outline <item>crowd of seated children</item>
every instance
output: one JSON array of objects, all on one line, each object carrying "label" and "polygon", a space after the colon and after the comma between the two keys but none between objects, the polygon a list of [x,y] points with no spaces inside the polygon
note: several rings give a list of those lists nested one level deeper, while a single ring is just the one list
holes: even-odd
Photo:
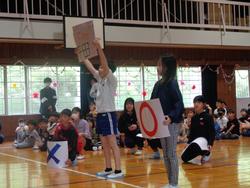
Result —
[{"label": "crowd of seated children", "polygon": [[128,148],[130,148],[130,153],[133,155],[142,155],[142,151],[144,143],[144,139],[140,136],[139,137],[140,131],[137,119],[135,110],[134,105],[134,99],[130,98],[127,98],[125,101],[124,106],[124,110],[121,115],[118,122],[118,128],[120,132],[121,136],[121,140],[124,145]]},{"label": "crowd of seated children", "polygon": [[28,128],[26,131],[26,127],[24,124],[24,129],[25,133],[22,138],[22,140],[16,140],[16,142],[14,144],[15,147],[19,149],[20,148],[28,148],[39,149],[39,145],[40,146],[42,145],[42,141],[37,131],[37,122],[33,120],[29,120],[27,123]]},{"label": "crowd of seated children", "polygon": [[71,110],[67,109],[64,109],[60,114],[59,123],[57,124],[55,132],[54,131],[53,141],[67,141],[68,143],[68,150],[69,158],[66,163],[66,167],[69,166],[75,166],[77,163],[77,157],[78,149],[77,151],[78,143],[78,133],[71,118],[72,114]]},{"label": "crowd of seated children", "polygon": [[4,141],[4,135],[2,133],[2,125],[0,121],[0,143],[1,145]]},{"label": "crowd of seated children", "polygon": [[73,122],[75,127],[78,132],[78,154],[77,159],[80,160],[84,158],[84,153],[83,148],[86,150],[91,150],[92,146],[92,141],[89,124],[88,123],[86,120],[82,119],[81,118],[81,109],[77,107],[74,107],[72,110],[72,116]]},{"label": "crowd of seated children", "polygon": [[[87,115],[85,120],[81,118],[81,109],[76,107],[71,110],[65,109],[59,114],[55,112],[50,114],[47,119],[41,119],[37,122],[33,120],[30,120],[26,123],[24,119],[19,120],[18,125],[15,132],[16,136],[14,146],[17,148],[28,148],[39,149],[42,151],[47,151],[47,141],[68,141],[69,153],[69,158],[66,164],[68,166],[77,164],[77,160],[80,160],[84,158],[84,150],[92,150],[94,145],[97,150],[100,139],[95,131],[95,125],[97,114],[94,102],[89,105],[90,111]],[[238,120],[234,111],[230,109],[227,110],[225,104],[222,100],[218,100],[216,104],[217,108],[214,113],[213,119],[211,116],[211,108],[208,108],[205,104],[205,100],[202,96],[198,96],[194,100],[195,113],[193,110],[189,110],[180,129],[180,134],[178,138],[178,143],[189,143],[182,155],[182,159],[186,162],[194,158],[194,155],[202,155],[202,162],[207,161],[210,155],[210,151],[214,138],[217,139],[238,139],[240,135],[245,136],[250,136],[250,117],[249,113],[250,109],[241,109],[241,116]],[[130,98],[127,98],[124,104],[124,110],[121,115],[118,122],[118,127],[121,134],[122,141],[125,146],[130,149],[130,153],[134,155],[141,155],[143,150],[144,140],[140,135],[140,129],[138,124],[134,107],[134,99]],[[161,144],[159,139],[147,139],[148,144],[154,152],[150,159],[160,159],[160,152]],[[195,139],[200,137],[203,137],[207,139],[209,151],[203,151],[197,146],[190,145]],[[0,126],[0,143],[3,143],[4,137],[1,133],[1,123]],[[203,128],[200,123],[205,123],[207,127]],[[203,117],[205,122],[200,122],[200,117]],[[213,124],[213,128],[209,127],[212,122]]]},{"label": "crowd of seated children", "polygon": [[227,114],[228,114],[228,120],[226,128],[225,128],[221,134],[221,139],[238,139],[240,135],[240,128],[238,118],[237,120],[236,115],[234,111],[230,109]]}]

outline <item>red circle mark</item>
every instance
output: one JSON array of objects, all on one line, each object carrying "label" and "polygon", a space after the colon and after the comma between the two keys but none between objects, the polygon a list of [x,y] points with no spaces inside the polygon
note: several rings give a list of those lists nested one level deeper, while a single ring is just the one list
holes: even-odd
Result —
[{"label": "red circle mark", "polygon": [[[158,129],[158,122],[155,114],[153,110],[150,105],[146,102],[142,102],[141,106],[140,107],[140,115],[141,125],[143,130],[149,137],[153,137],[156,133]],[[148,130],[145,126],[143,122],[142,114],[142,110],[145,108],[148,108],[153,118],[154,124],[154,129],[151,131]]]}]

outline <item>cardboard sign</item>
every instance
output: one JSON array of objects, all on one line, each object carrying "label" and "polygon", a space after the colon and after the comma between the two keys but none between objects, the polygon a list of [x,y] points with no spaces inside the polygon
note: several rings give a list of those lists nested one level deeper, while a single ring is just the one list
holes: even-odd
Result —
[{"label": "cardboard sign", "polygon": [[75,26],[73,26],[73,31],[75,42],[77,46],[78,54],[78,58],[79,62],[81,62],[86,59],[89,59],[98,55],[95,46],[93,45],[93,41],[94,41],[96,37],[95,36],[93,21],[89,21]]},{"label": "cardboard sign", "polygon": [[162,124],[165,118],[159,99],[153,99],[153,100],[138,102],[135,103],[135,107],[137,118],[139,122],[141,132],[143,137],[146,138],[161,138],[168,137],[170,136],[168,128],[168,126]]},{"label": "cardboard sign", "polygon": [[56,141],[52,142],[48,142],[48,151],[47,160],[48,166],[56,168],[60,168],[65,167],[65,163],[68,159],[68,142],[66,141]]}]

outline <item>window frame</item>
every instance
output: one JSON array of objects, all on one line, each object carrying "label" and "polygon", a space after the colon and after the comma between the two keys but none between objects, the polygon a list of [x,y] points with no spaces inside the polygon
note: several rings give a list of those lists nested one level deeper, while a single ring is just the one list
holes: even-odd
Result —
[{"label": "window frame", "polygon": [[[235,90],[235,95],[236,99],[239,99],[250,98],[250,68],[248,67],[240,67],[240,68],[235,70],[235,88],[236,92]],[[239,70],[244,70],[248,71],[248,97],[237,97],[237,87],[238,89],[236,79],[236,74],[240,74],[236,71],[241,71]]]}]

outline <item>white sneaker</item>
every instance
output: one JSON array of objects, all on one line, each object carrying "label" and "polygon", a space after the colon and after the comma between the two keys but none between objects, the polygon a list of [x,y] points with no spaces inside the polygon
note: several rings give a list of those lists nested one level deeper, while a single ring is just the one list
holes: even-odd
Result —
[{"label": "white sneaker", "polygon": [[113,173],[107,176],[108,179],[113,179],[120,178],[124,177],[124,175],[121,171],[120,173]]},{"label": "white sneaker", "polygon": [[77,160],[82,160],[86,157],[83,155],[78,155],[77,158]]},{"label": "white sneaker", "polygon": [[98,150],[102,150],[102,146],[100,146],[99,145]]},{"label": "white sneaker", "polygon": [[133,154],[136,155],[142,155],[142,150],[138,150]]},{"label": "white sneaker", "polygon": [[113,173],[113,171],[107,171],[109,172],[103,171],[102,172],[98,172],[97,171],[96,176],[103,177],[105,177]]},{"label": "white sneaker", "polygon": [[202,165],[203,164],[209,161],[210,157],[211,157],[211,153],[208,155],[206,155],[202,156],[201,161]]},{"label": "white sneaker", "polygon": [[40,148],[36,145],[34,145],[32,149],[34,150],[38,150]]},{"label": "white sneaker", "polygon": [[159,151],[155,152],[150,156],[150,159],[155,159],[156,160],[161,158],[160,153]]}]

